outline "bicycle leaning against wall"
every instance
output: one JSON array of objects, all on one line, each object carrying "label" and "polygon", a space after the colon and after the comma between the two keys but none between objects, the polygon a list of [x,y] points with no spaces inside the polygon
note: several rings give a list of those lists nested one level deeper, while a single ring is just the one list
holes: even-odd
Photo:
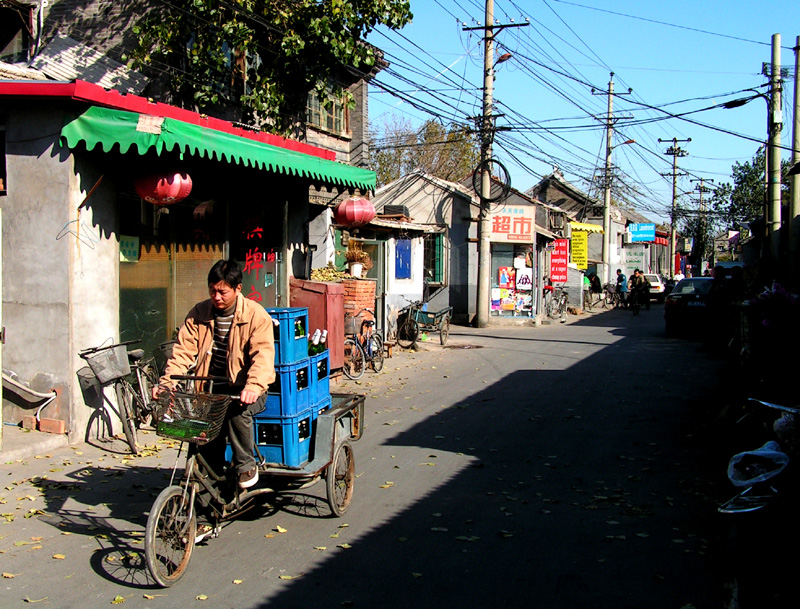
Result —
[{"label": "bicycle leaning against wall", "polygon": [[[368,364],[376,372],[381,372],[384,362],[384,347],[383,340],[380,334],[375,328],[374,314],[372,310],[365,308],[352,315],[345,314],[345,332],[343,373],[352,380],[356,380],[362,376]],[[364,319],[361,314],[365,312],[373,314],[373,319]]]},{"label": "bicycle leaning against wall", "polygon": [[116,344],[104,345],[79,351],[79,356],[86,361],[99,382],[103,399],[108,401],[101,389],[113,383],[117,400],[117,410],[126,440],[133,454],[138,454],[139,448],[137,434],[137,429],[152,417],[151,396],[151,388],[159,383],[154,358],[145,358],[145,353],[143,349],[126,350],[128,345],[140,343],[142,340],[131,340]]}]

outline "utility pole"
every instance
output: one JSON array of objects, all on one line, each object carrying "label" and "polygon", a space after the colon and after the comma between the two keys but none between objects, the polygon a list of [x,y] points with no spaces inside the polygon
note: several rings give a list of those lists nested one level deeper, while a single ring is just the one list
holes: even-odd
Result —
[{"label": "utility pole", "polygon": [[703,194],[712,190],[705,186],[705,182],[714,182],[714,180],[712,179],[699,178],[699,179],[690,180],[690,182],[699,182],[695,189],[699,192],[699,215],[700,229],[698,233],[702,238],[701,245],[703,250],[699,251],[701,266],[707,250],[708,225]]},{"label": "utility pole", "polygon": [[774,261],[778,263],[780,259],[781,194],[781,131],[783,122],[782,115],[782,97],[781,93],[782,85],[780,62],[780,56],[781,34],[772,34],[772,59],[770,77],[771,106],[770,111],[768,164],[769,170],[769,202],[767,212],[768,232]]},{"label": "utility pole", "polygon": [[[614,147],[612,142],[614,118],[613,113],[614,83],[613,78],[615,73],[611,72],[607,91],[598,93],[606,93],[608,97],[606,123],[606,152],[604,172],[604,196],[603,229],[603,245],[602,256],[604,283],[610,282],[611,275],[610,271],[611,263],[610,257],[611,231],[611,193],[612,171],[611,155]],[[635,140],[628,140],[623,144],[633,144]],[[628,94],[632,93],[629,88]],[[593,88],[592,93],[596,93]]]},{"label": "utility pole", "polygon": [[602,257],[604,272],[604,284],[610,282],[610,243],[611,223],[610,219],[611,215],[611,164],[612,144],[613,122],[613,106],[614,88],[613,73],[612,71],[608,85],[607,119],[606,124],[606,147],[604,191],[603,226],[603,244]]},{"label": "utility pole", "polygon": [[[670,273],[673,277],[675,273],[676,237],[677,199],[677,179],[678,175],[677,166],[677,158],[688,156],[688,152],[678,146],[679,142],[691,143],[691,138],[681,139],[675,137],[670,140],[657,139],[659,143],[672,141],[672,146],[668,147],[664,154],[673,157],[672,182],[672,197],[670,227],[670,248],[669,252],[670,258]],[[665,176],[670,174],[661,174]]]},{"label": "utility pole", "polygon": [[[475,325],[480,328],[487,327],[489,319],[491,276],[491,237],[488,202],[491,197],[491,184],[490,161],[492,157],[492,147],[495,128],[494,124],[493,103],[494,61],[494,34],[507,27],[525,27],[528,23],[522,24],[494,25],[494,0],[485,0],[485,22],[483,28],[464,28],[464,30],[482,29],[484,33],[484,62],[483,107],[480,132],[481,140],[481,152],[480,156],[482,172],[481,179],[480,208],[478,228],[478,265],[476,299],[476,314]],[[498,63],[507,58],[502,56]]]},{"label": "utility pole", "polygon": [[491,267],[490,227],[487,201],[490,197],[491,179],[487,161],[492,158],[493,128],[493,83],[494,79],[493,58],[494,51],[493,28],[494,21],[493,12],[494,4],[493,0],[486,0],[485,7],[483,110],[483,118],[481,132],[481,165],[484,169],[481,184],[481,204],[479,218],[479,241],[476,316],[477,327],[482,328],[488,326],[490,301]]}]

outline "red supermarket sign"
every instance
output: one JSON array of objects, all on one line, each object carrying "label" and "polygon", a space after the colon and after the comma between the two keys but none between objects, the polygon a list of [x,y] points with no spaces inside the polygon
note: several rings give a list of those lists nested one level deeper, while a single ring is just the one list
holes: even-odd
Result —
[{"label": "red supermarket sign", "polygon": [[551,255],[550,276],[552,282],[567,282],[567,277],[568,253],[569,247],[569,240],[565,239],[559,239],[554,241],[554,249]]}]

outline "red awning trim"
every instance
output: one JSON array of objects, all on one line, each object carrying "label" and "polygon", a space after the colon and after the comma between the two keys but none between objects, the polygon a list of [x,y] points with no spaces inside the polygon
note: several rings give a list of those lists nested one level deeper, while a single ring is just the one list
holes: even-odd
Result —
[{"label": "red awning trim", "polygon": [[143,97],[106,90],[97,85],[79,80],[67,82],[37,81],[0,81],[0,96],[35,97],[47,98],[60,97],[95,105],[173,119],[275,146],[332,161],[337,157],[334,152],[264,132],[257,132],[236,127],[232,123],[159,102],[151,102]]}]

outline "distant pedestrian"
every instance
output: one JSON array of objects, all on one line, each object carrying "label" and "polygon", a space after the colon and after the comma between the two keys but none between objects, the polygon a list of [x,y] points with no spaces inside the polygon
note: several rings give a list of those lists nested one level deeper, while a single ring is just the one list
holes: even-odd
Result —
[{"label": "distant pedestrian", "polygon": [[628,288],[628,279],[626,275],[622,273],[621,269],[617,269],[616,273],[617,279],[617,291],[619,295],[619,307],[625,307],[627,298]]},{"label": "distant pedestrian", "polygon": [[674,276],[673,279],[676,284],[685,278],[684,274],[679,270]]}]

